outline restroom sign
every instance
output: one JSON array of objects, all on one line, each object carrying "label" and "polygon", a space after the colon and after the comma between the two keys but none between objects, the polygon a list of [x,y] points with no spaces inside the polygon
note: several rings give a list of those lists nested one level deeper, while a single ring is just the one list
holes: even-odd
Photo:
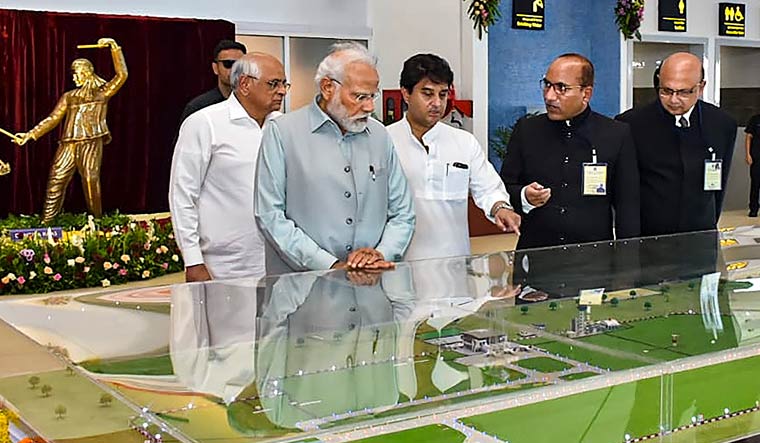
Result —
[{"label": "restroom sign", "polygon": [[686,0],[659,0],[658,7],[658,31],[675,32],[687,32],[687,13]]},{"label": "restroom sign", "polygon": [[719,35],[723,36],[744,37],[746,32],[746,5],[742,3],[719,3],[718,15],[719,29]]}]

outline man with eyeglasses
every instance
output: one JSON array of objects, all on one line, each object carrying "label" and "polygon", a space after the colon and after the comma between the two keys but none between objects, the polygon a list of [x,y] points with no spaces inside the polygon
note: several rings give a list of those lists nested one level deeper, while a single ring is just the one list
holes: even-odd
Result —
[{"label": "man with eyeglasses", "polygon": [[254,207],[256,219],[267,241],[266,262],[268,275],[297,271],[328,269],[369,270],[377,271],[392,268],[393,262],[401,260],[411,238],[415,222],[411,194],[388,133],[382,125],[371,117],[379,84],[376,61],[360,43],[347,42],[336,44],[318,66],[315,80],[319,93],[312,103],[273,121],[265,129],[257,166]]},{"label": "man with eyeglasses", "polygon": [[197,111],[208,106],[224,101],[230,96],[232,89],[230,78],[230,71],[234,63],[244,55],[246,54],[246,47],[241,43],[229,40],[221,40],[216,46],[214,50],[214,58],[211,65],[213,71],[217,78],[217,85],[212,89],[194,98],[185,106],[180,119],[180,123],[184,121],[188,116]]},{"label": "man with eyeglasses", "polygon": [[705,85],[702,61],[691,53],[675,53],[665,59],[660,68],[657,100],[647,105],[627,111],[616,118],[630,125],[636,148],[640,172],[641,192],[641,235],[648,236],[714,229],[719,219],[737,132],[736,121],[718,108],[700,99]]},{"label": "man with eyeglasses", "polygon": [[181,127],[174,153],[170,183],[169,200],[175,235],[183,256],[187,282],[264,276],[264,240],[256,226],[253,212],[254,176],[263,127],[269,126],[268,120],[277,115],[289,87],[282,63],[270,55],[252,52],[242,57],[233,65],[230,75],[233,91],[227,100],[204,108],[188,117]]},{"label": "man with eyeglasses", "polygon": [[517,212],[523,216],[520,236],[517,247],[522,249],[634,237],[639,234],[639,178],[634,147],[628,127],[591,110],[589,103],[593,94],[594,76],[593,64],[581,54],[563,54],[553,61],[541,82],[547,113],[536,117],[522,119],[515,126],[501,170],[501,175]]},{"label": "man with eyeglasses", "polygon": [[494,168],[487,160],[482,148],[472,134],[442,123],[449,92],[455,76],[446,60],[432,54],[418,54],[405,61],[400,78],[403,97],[409,108],[404,118],[388,127],[391,136],[414,197],[417,225],[405,258],[411,260],[471,255],[467,215],[468,195],[472,192],[473,199],[489,219],[503,231],[519,232],[520,218],[512,209],[505,187]]}]

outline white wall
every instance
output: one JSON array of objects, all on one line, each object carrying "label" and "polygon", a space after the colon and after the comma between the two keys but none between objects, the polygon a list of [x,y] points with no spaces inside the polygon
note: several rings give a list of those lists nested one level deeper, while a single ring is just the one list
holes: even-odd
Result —
[{"label": "white wall", "polygon": [[368,24],[373,30],[374,51],[379,59],[379,70],[381,74],[381,89],[398,89],[399,76],[404,60],[417,53],[434,53],[447,60],[455,73],[455,84],[458,88],[461,80],[460,76],[462,69],[460,49],[461,34],[460,23],[460,8],[461,0],[368,0],[369,19]]},{"label": "white wall", "polygon": [[472,99],[474,108],[473,132],[485,148],[487,140],[487,86],[488,80],[487,57],[487,34],[482,41],[477,41],[470,22],[465,13],[467,5],[461,0],[368,0],[368,25],[373,31],[373,51],[378,55],[382,89],[399,89],[399,75],[404,61],[416,53],[434,53],[447,60],[455,74],[455,86],[458,99]]},{"label": "white wall", "polygon": [[[656,0],[651,0],[646,3],[644,20],[640,30],[642,34],[658,34],[677,36],[712,37],[718,35],[718,5],[722,0],[687,0],[687,32],[683,33],[658,32],[658,4]],[[736,2],[746,4],[746,39],[760,39],[760,3],[756,0],[740,0]]]},{"label": "white wall", "polygon": [[367,0],[229,0],[219,1],[197,0],[15,0],[5,0],[0,4],[1,8],[69,12],[83,12],[113,14],[148,15],[152,16],[224,19],[237,23],[276,24],[286,24],[290,26],[298,26],[308,29],[367,29]]}]

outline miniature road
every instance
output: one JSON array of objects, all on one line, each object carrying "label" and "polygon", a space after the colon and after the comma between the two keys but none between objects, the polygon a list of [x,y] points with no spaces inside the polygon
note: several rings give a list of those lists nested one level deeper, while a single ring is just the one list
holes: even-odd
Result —
[{"label": "miniature road", "polygon": [[[335,432],[318,436],[322,442],[343,442],[403,431],[429,425],[442,424],[455,428],[453,424],[461,418],[509,409],[590,391],[674,373],[687,371],[717,364],[753,357],[760,356],[760,345],[735,349],[715,355],[689,357],[675,362],[670,362],[651,367],[642,367],[630,370],[608,373],[601,377],[596,377],[558,384],[524,392],[498,395],[488,399],[478,399],[449,406],[444,406],[426,411],[428,415],[422,416],[412,413],[396,417],[393,422],[383,423],[382,419],[368,421],[366,427],[341,433]],[[498,438],[486,435],[475,435],[483,433],[466,427],[457,429],[466,434],[468,441],[501,442]]]}]

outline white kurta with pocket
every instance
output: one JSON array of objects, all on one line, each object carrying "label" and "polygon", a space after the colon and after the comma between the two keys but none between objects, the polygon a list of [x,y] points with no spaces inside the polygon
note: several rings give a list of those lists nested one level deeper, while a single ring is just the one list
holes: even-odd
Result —
[{"label": "white kurta with pocket", "polygon": [[413,195],[417,222],[413,237],[405,255],[405,260],[412,260],[470,255],[469,233],[467,216],[468,196],[470,192],[476,204],[492,222],[490,211],[496,202],[503,201],[509,203],[509,197],[499,175],[488,161],[482,148],[472,134],[439,122],[422,136],[425,147],[413,136],[409,122],[405,118],[387,127],[392,139]]}]

